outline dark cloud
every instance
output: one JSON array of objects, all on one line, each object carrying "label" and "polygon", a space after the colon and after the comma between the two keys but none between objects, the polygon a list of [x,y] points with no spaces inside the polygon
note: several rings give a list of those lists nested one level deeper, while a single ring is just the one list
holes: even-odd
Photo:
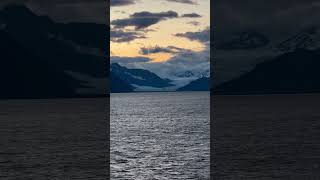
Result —
[{"label": "dark cloud", "polygon": [[166,1],[173,2],[182,3],[187,4],[191,4],[195,5],[198,3],[194,0],[168,0]]},{"label": "dark cloud", "polygon": [[125,42],[129,42],[137,39],[141,39],[146,38],[144,35],[138,32],[133,32],[131,31],[127,32],[122,30],[118,30],[118,29],[116,30],[111,30],[110,33],[110,40],[113,42],[119,42],[117,43]]},{"label": "dark cloud", "polygon": [[177,18],[178,16],[177,12],[171,11],[157,13],[153,13],[145,11],[142,12],[138,12],[131,15],[130,16],[130,17],[125,19],[121,19],[113,20],[111,23],[112,26],[113,24],[115,28],[123,28],[129,26],[133,26],[137,30],[146,28],[159,22],[170,18]]},{"label": "dark cloud", "polygon": [[132,18],[174,18],[178,17],[178,14],[176,12],[172,11],[163,12],[157,13],[153,13],[146,11],[142,11],[144,12],[137,12],[131,15]]},{"label": "dark cloud", "polygon": [[135,4],[135,0],[110,0],[110,6],[123,6]]},{"label": "dark cloud", "polygon": [[210,28],[206,28],[206,29],[202,31],[194,32],[179,33],[175,34],[175,36],[180,37],[186,38],[193,41],[197,41],[201,42],[206,43],[210,41]]},{"label": "dark cloud", "polygon": [[144,57],[126,57],[112,56],[111,58],[110,56],[111,63],[121,63],[125,64],[134,63],[146,63],[151,61],[151,59]]},{"label": "dark cloud", "polygon": [[192,13],[188,14],[184,14],[180,17],[194,18],[198,18],[202,17],[202,16],[196,13]]},{"label": "dark cloud", "polygon": [[188,50],[181,48],[173,46],[164,47],[156,46],[154,47],[150,47],[146,48],[146,47],[141,48],[140,52],[142,55],[146,55],[160,53],[171,53],[171,54],[183,52],[188,51]]}]

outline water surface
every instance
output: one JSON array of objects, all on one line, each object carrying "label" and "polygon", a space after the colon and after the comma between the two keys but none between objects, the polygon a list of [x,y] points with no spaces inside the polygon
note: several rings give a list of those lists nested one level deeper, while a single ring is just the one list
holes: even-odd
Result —
[{"label": "water surface", "polygon": [[210,98],[209,92],[162,92],[158,93],[143,93],[111,94],[111,158],[111,179],[194,179],[209,179],[209,156],[210,152],[209,147],[210,137],[209,116],[210,110],[209,106]]}]

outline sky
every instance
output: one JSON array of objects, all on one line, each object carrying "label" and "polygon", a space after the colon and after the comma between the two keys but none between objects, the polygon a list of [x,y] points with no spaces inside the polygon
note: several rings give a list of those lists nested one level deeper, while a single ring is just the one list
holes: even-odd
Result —
[{"label": "sky", "polygon": [[[210,0],[159,0],[155,1],[145,0],[111,0],[110,21],[111,28],[110,37],[110,49],[111,63],[117,62],[129,68],[137,68],[150,70],[163,78],[168,78],[175,81],[176,74],[187,72],[191,72],[195,74],[210,71]],[[188,82],[184,80],[182,84],[178,81],[179,87]]]},{"label": "sky", "polygon": [[[164,0],[153,1],[147,0],[141,0],[119,6],[115,5],[111,6],[110,18],[112,31],[111,33],[115,34],[115,31],[123,31],[135,33],[138,38],[126,40],[121,40],[111,37],[110,48],[111,52],[111,56],[139,57],[145,57],[150,58],[152,62],[161,62],[170,60],[178,52],[185,50],[191,50],[197,52],[204,51],[206,45],[199,41],[183,37],[182,34],[189,32],[193,32],[202,31],[209,27],[210,21],[210,1],[208,0],[189,1],[180,1],[180,2]],[[118,26],[117,28],[116,22],[122,22],[118,20],[129,20],[132,15],[143,11],[149,12],[149,16],[159,16],[159,20],[154,17],[155,23],[141,27],[131,26]],[[167,18],[161,18],[161,12]],[[143,19],[148,22],[148,17]],[[131,17],[131,21],[135,21],[135,19]],[[170,12],[173,14],[169,18]]]}]

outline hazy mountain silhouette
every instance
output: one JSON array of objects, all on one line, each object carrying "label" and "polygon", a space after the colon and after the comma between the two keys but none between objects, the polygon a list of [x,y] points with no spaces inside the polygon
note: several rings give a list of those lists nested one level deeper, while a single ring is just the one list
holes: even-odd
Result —
[{"label": "hazy mountain silhouette", "polygon": [[261,94],[266,93],[299,93],[320,92],[320,79],[319,81],[320,73],[319,69],[320,65],[320,50],[313,50],[297,49],[296,51],[284,54],[274,59],[257,65],[252,71],[241,76],[235,79],[217,86],[214,90],[217,93],[244,94],[252,94],[257,93]]},{"label": "hazy mountain silhouette", "polygon": [[[107,78],[107,74],[109,67],[105,57],[101,51],[104,47],[105,39],[103,38],[107,33],[107,29],[105,25],[101,25],[86,23],[74,23],[66,24],[53,22],[49,17],[35,15],[34,13],[24,6],[9,6],[0,11],[1,45],[1,58],[4,65],[3,68],[7,65],[6,72],[11,76],[6,81],[9,88],[11,83],[19,84],[19,90],[13,88],[11,92],[17,91],[31,97],[35,96],[40,97],[52,96],[71,95],[82,95],[76,93],[77,88],[84,87],[82,84],[91,84],[82,81],[81,79],[77,80],[65,73],[66,71],[79,73],[90,76],[94,78]],[[23,78],[17,74],[15,78],[11,72],[20,71],[24,64],[25,71],[38,75],[35,78],[26,76],[24,83],[12,82],[15,79]],[[23,88],[28,88],[34,89],[41,88],[40,86],[48,86],[52,89],[50,93],[35,93],[38,91],[23,91]],[[4,92],[1,96],[5,97]],[[86,87],[90,89],[95,87]],[[5,47],[7,44],[12,45]],[[7,77],[3,74],[3,78]],[[41,83],[37,79],[41,79]],[[28,84],[28,87],[23,86]],[[17,93],[16,96],[21,96]]]},{"label": "hazy mountain silhouette", "polygon": [[202,77],[202,78],[195,80],[191,82],[185,86],[178,89],[178,91],[209,91],[210,83],[210,78],[208,77]]},{"label": "hazy mountain silhouette", "polygon": [[173,85],[169,83],[171,82],[171,81],[167,79],[163,79],[161,78],[157,75],[156,74],[144,69],[129,69],[116,63],[112,63],[111,66],[111,73],[115,75],[122,80],[132,85],[147,86],[159,88],[168,87]]}]

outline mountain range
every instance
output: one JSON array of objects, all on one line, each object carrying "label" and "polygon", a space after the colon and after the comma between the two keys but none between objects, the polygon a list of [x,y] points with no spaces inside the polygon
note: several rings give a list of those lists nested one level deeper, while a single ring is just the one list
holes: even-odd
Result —
[{"label": "mountain range", "polygon": [[[185,86],[179,88],[175,88],[174,81],[169,79],[163,78],[152,72],[148,70],[144,69],[130,69],[117,63],[112,63],[110,70],[112,82],[111,86],[112,92],[121,92],[144,91],[209,91],[209,77],[202,77],[195,79],[197,80],[192,81]],[[188,75],[188,77],[193,76],[192,72],[187,72],[183,75]]]}]

